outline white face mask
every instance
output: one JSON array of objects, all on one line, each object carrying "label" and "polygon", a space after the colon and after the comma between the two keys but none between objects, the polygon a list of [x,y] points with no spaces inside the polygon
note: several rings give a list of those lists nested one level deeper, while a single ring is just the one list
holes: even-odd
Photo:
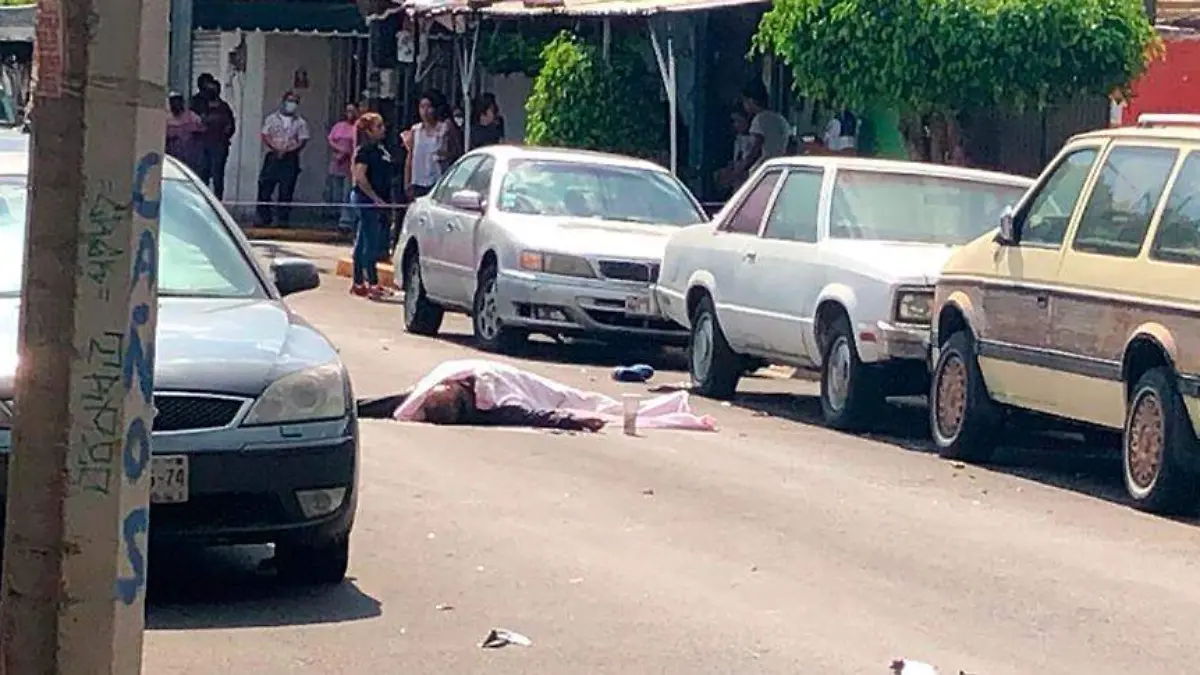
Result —
[{"label": "white face mask", "polygon": [[285,101],[282,106],[282,112],[288,115],[292,115],[296,113],[298,105],[295,101]]},{"label": "white face mask", "polygon": [[456,125],[460,127],[463,126],[464,120],[465,119],[461,116],[456,116],[458,115],[454,116],[454,121]]}]

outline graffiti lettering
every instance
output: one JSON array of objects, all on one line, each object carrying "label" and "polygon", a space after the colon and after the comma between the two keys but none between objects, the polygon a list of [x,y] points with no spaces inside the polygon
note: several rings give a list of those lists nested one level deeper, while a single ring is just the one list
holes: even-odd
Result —
[{"label": "graffiti lettering", "polygon": [[139,416],[133,419],[126,434],[123,456],[123,467],[126,478],[132,481],[136,481],[140,479],[151,457],[151,438],[149,430],[143,418]]},{"label": "graffiti lettering", "polygon": [[116,450],[120,447],[121,421],[120,397],[124,395],[117,386],[121,382],[123,332],[106,332],[97,337],[91,338],[85,356],[85,363],[89,372],[82,379],[79,396],[82,410],[88,422],[79,435],[77,445],[84,448],[83,452],[72,454],[68,468],[68,483],[72,489],[109,495],[116,472]]},{"label": "graffiti lettering", "polygon": [[138,537],[148,533],[149,525],[149,513],[146,507],[132,509],[124,518],[122,528],[122,536],[128,562],[132,572],[131,576],[120,576],[116,581],[116,596],[127,606],[133,605],[146,582],[146,561]]},{"label": "graffiti lettering", "polygon": [[119,202],[110,196],[113,192],[111,184],[103,183],[99,192],[92,198],[89,206],[87,224],[84,244],[86,248],[84,257],[85,273],[97,286],[98,297],[108,299],[108,283],[116,263],[125,251],[114,235],[117,227],[127,218],[132,207],[128,204]]},{"label": "graffiti lettering", "polygon": [[142,303],[135,306],[131,314],[127,345],[123,367],[123,384],[126,391],[133,389],[136,380],[143,399],[148,405],[152,404],[153,392],[153,367],[154,351],[153,342],[147,349],[143,345],[140,330],[149,320],[149,305]]},{"label": "graffiti lettering", "polygon": [[[135,224],[143,220],[141,230],[136,236],[136,248],[131,270],[130,311],[121,367],[121,381],[126,395],[136,391],[140,396],[142,405],[138,413],[128,418],[122,455],[122,470],[126,482],[136,483],[143,479],[152,457],[151,442],[151,424],[145,412],[153,408],[154,342],[152,308],[156,300],[158,261],[158,246],[155,223],[160,212],[160,199],[149,199],[146,192],[154,168],[161,164],[162,159],[160,153],[152,152],[143,156],[135,166],[131,203]],[[149,510],[145,505],[127,511],[122,524],[122,551],[132,575],[117,577],[115,594],[126,607],[133,605],[143,591],[146,581],[145,538],[149,528]]]}]

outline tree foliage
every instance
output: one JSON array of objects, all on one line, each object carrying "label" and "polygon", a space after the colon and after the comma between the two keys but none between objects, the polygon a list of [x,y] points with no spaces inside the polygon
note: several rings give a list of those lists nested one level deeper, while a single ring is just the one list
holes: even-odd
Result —
[{"label": "tree foliage", "polygon": [[779,57],[792,68],[798,94],[855,108],[873,104],[891,105],[917,114],[946,113],[989,107],[1015,109],[1044,106],[1081,95],[1120,95],[1144,70],[1149,60],[1163,47],[1147,17],[1141,0],[776,0],[762,20],[755,38],[755,49]]},{"label": "tree foliage", "polygon": [[542,53],[542,64],[526,104],[526,141],[534,145],[557,146],[606,151],[644,157],[658,156],[664,147],[666,123],[665,106],[660,104],[660,86],[636,48],[627,41],[614,39],[608,61],[604,59],[599,49],[564,30],[547,44]]}]

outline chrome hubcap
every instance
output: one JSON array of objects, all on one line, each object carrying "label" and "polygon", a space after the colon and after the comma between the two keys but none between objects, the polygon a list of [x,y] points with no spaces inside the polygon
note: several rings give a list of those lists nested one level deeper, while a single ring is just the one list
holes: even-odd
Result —
[{"label": "chrome hubcap", "polygon": [[840,335],[829,352],[829,362],[827,366],[826,386],[828,403],[835,412],[843,409],[849,396],[852,364],[849,340],[845,337]]},{"label": "chrome hubcap", "polygon": [[480,335],[484,340],[492,340],[498,335],[500,327],[499,315],[495,279],[488,281],[483,290],[483,296],[481,306],[476,321]]},{"label": "chrome hubcap", "polygon": [[965,364],[958,354],[947,356],[937,376],[935,411],[937,428],[940,435],[946,439],[956,438],[960,431],[966,408],[966,392],[967,372]]},{"label": "chrome hubcap", "polygon": [[1144,391],[1135,402],[1128,433],[1126,457],[1128,475],[1134,485],[1141,490],[1148,491],[1154,486],[1160,470],[1165,448],[1164,416],[1161,403],[1156,395],[1150,391]]},{"label": "chrome hubcap", "polygon": [[708,376],[711,366],[713,347],[713,324],[712,317],[708,314],[702,314],[697,320],[694,330],[691,352],[691,368],[694,379],[699,382],[703,382]]}]

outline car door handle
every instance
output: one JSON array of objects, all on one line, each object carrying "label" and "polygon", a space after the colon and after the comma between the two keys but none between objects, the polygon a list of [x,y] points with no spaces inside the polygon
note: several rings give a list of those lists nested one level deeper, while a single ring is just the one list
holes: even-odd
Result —
[{"label": "car door handle", "polygon": [[1045,309],[1048,305],[1048,295],[1037,295],[1036,298],[1037,305],[1039,309]]},{"label": "car door handle", "polygon": [[743,258],[744,261],[752,263],[756,261],[757,257],[756,252],[752,251],[748,251],[744,253]]},{"label": "car door handle", "polygon": [[455,224],[451,221],[446,223],[445,228],[446,231],[452,231],[456,228]]}]

